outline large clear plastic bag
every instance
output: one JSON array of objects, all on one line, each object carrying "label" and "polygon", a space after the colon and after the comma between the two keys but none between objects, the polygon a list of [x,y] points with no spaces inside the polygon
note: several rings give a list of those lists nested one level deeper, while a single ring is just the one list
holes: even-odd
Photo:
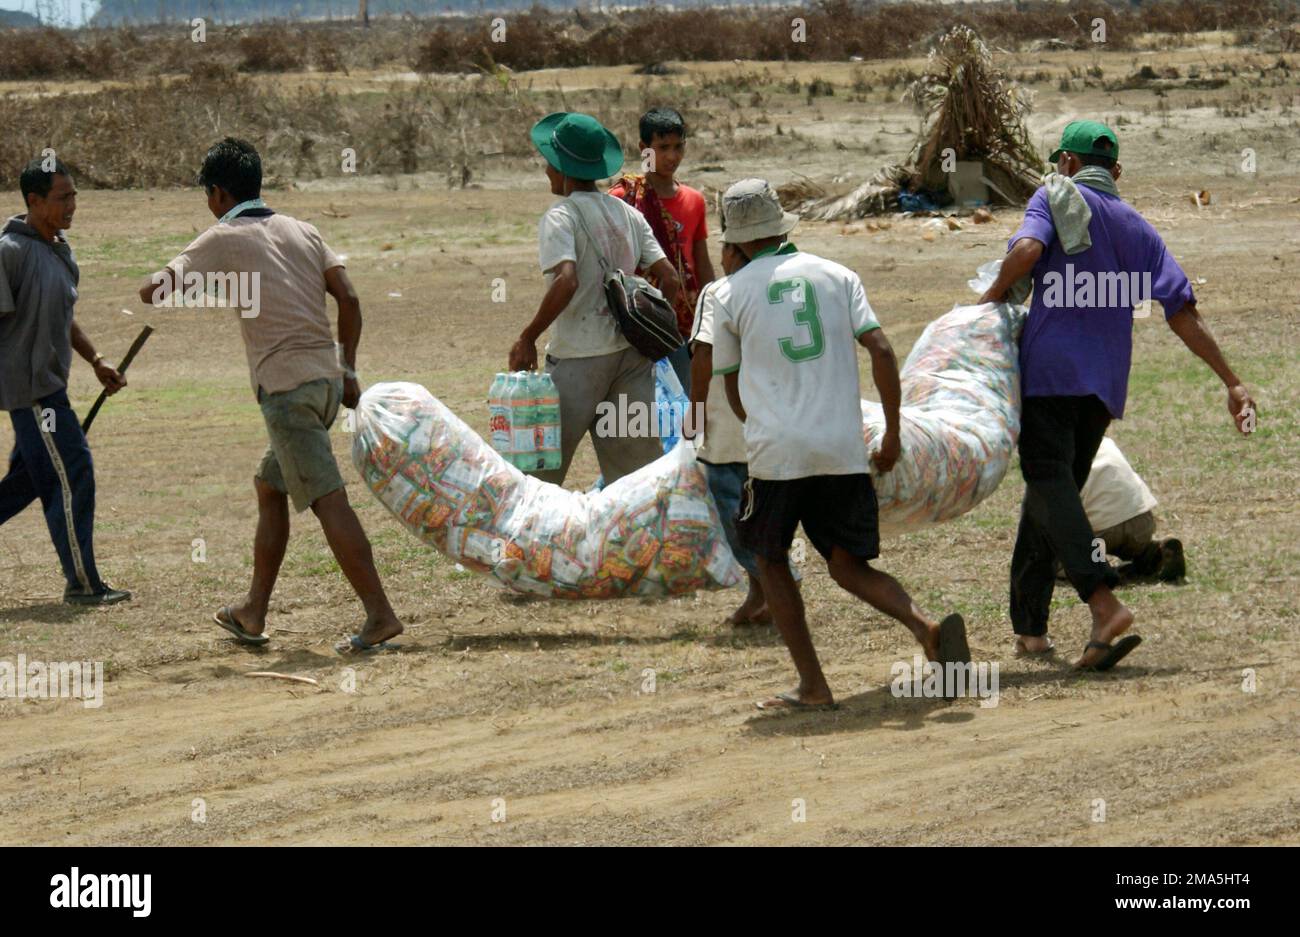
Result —
[{"label": "large clear plastic bag", "polygon": [[[977,306],[958,306],[931,323],[916,341],[901,371],[900,433],[902,454],[890,473],[872,472],[879,503],[881,533],[906,533],[967,513],[996,489],[1006,472],[1019,435],[1021,401],[1017,342],[1027,311],[1021,306],[991,303]],[[862,407],[866,448],[874,453],[885,428],[881,405],[863,400]],[[984,264],[971,288],[987,288],[997,269]]]},{"label": "large clear plastic bag", "polygon": [[[672,451],[680,443],[682,423],[689,407],[689,400],[667,357],[654,362],[655,400],[659,435],[665,453]],[[605,481],[601,474],[588,490],[593,493],[604,488]]]},{"label": "large clear plastic bag", "polygon": [[598,492],[573,492],[521,473],[420,384],[391,381],[369,387],[357,407],[353,460],[366,485],[418,538],[464,566],[488,575],[511,590],[572,599],[673,595],[734,586],[743,573],[728,546],[702,470],[690,444],[682,444],[655,461]]}]

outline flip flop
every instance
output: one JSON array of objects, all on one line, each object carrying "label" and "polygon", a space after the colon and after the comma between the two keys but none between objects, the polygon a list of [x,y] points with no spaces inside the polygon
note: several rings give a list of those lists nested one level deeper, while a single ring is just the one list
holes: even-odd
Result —
[{"label": "flip flop", "polygon": [[1031,651],[1024,647],[1020,638],[1015,641],[1013,648],[1013,656],[1020,658],[1047,658],[1055,655],[1056,648],[1053,640],[1049,636],[1048,641],[1048,646],[1045,650]]},{"label": "flip flop", "polygon": [[349,637],[348,642],[341,642],[335,646],[336,652],[344,656],[352,654],[367,654],[385,651],[395,651],[400,649],[400,645],[393,644],[388,641],[384,641],[376,644],[368,644],[361,640],[358,634]]},{"label": "flip flop", "polygon": [[229,606],[226,606],[212,616],[214,622],[237,638],[240,643],[252,646],[263,646],[269,642],[269,637],[265,634],[252,634],[244,630],[232,613]]},{"label": "flip flop", "polygon": [[967,664],[971,661],[971,653],[968,644],[964,620],[960,614],[955,613],[944,618],[940,624],[939,653],[938,663],[945,664],[951,662]]},{"label": "flip flop", "polygon": [[1110,670],[1133,650],[1142,643],[1142,638],[1137,635],[1126,635],[1113,644],[1095,641],[1089,641],[1085,648],[1085,652],[1090,649],[1100,649],[1109,651],[1104,657],[1093,665],[1077,668],[1081,671],[1089,671],[1102,672]]},{"label": "flip flop", "polygon": [[757,709],[764,711],[788,710],[795,711],[829,711],[838,709],[840,705],[836,703],[820,704],[809,704],[802,702],[794,693],[784,692],[778,694],[775,698],[755,703]]}]

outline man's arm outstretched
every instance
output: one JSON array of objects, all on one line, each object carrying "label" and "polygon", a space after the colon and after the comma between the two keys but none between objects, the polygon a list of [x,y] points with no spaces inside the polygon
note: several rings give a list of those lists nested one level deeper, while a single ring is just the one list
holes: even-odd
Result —
[{"label": "man's arm outstretched", "polygon": [[1253,432],[1255,425],[1255,404],[1248,392],[1226,361],[1216,341],[1201,317],[1194,303],[1189,303],[1167,320],[1170,328],[1191,351],[1207,363],[1228,389],[1228,409],[1239,431],[1245,434]]}]

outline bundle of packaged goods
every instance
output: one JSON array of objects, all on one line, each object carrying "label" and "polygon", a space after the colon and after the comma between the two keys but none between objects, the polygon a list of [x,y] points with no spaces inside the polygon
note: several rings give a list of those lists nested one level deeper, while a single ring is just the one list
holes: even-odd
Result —
[{"label": "bundle of packaged goods", "polygon": [[353,460],[367,486],[419,539],[468,568],[487,574],[511,590],[572,599],[675,595],[736,585],[742,572],[727,545],[707,484],[690,445],[683,445],[597,493],[572,492],[523,474],[421,385],[393,381],[369,387],[357,407]]},{"label": "bundle of packaged goods", "polygon": [[[888,534],[909,532],[965,514],[996,489],[1006,472],[1020,432],[1020,398],[1018,338],[1026,313],[1025,307],[1003,303],[957,307],[932,322],[917,340],[900,373],[901,386],[900,431],[902,454],[891,473],[872,473],[879,503],[881,532]],[[869,451],[877,450],[885,421],[879,404],[863,400],[864,437]]]}]

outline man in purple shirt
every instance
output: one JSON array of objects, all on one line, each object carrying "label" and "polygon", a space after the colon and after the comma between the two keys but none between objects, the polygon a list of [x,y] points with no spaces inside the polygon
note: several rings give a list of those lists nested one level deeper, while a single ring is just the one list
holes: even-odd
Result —
[{"label": "man in purple shirt", "polygon": [[980,302],[1003,302],[1013,284],[1032,273],[1033,297],[1020,348],[1023,403],[1019,449],[1026,490],[1011,568],[1010,608],[1018,654],[1047,655],[1054,649],[1047,632],[1056,558],[1093,617],[1090,639],[1076,668],[1107,671],[1142,641],[1137,635],[1121,636],[1133,623],[1133,613],[1114,596],[1117,576],[1096,549],[1079,493],[1110,420],[1122,418],[1126,399],[1135,308],[1159,300],[1171,330],[1211,367],[1228,388],[1228,409],[1241,433],[1255,428],[1254,405],[1199,316],[1190,283],[1154,228],[1117,194],[1119,140],[1107,126],[1093,121],[1076,121],[1066,126],[1059,148],[1051,155],[1061,176],[1071,177],[1089,212],[1049,197],[1049,186],[1041,187],[1029,201],[1022,226],[1012,237],[997,279]]}]

